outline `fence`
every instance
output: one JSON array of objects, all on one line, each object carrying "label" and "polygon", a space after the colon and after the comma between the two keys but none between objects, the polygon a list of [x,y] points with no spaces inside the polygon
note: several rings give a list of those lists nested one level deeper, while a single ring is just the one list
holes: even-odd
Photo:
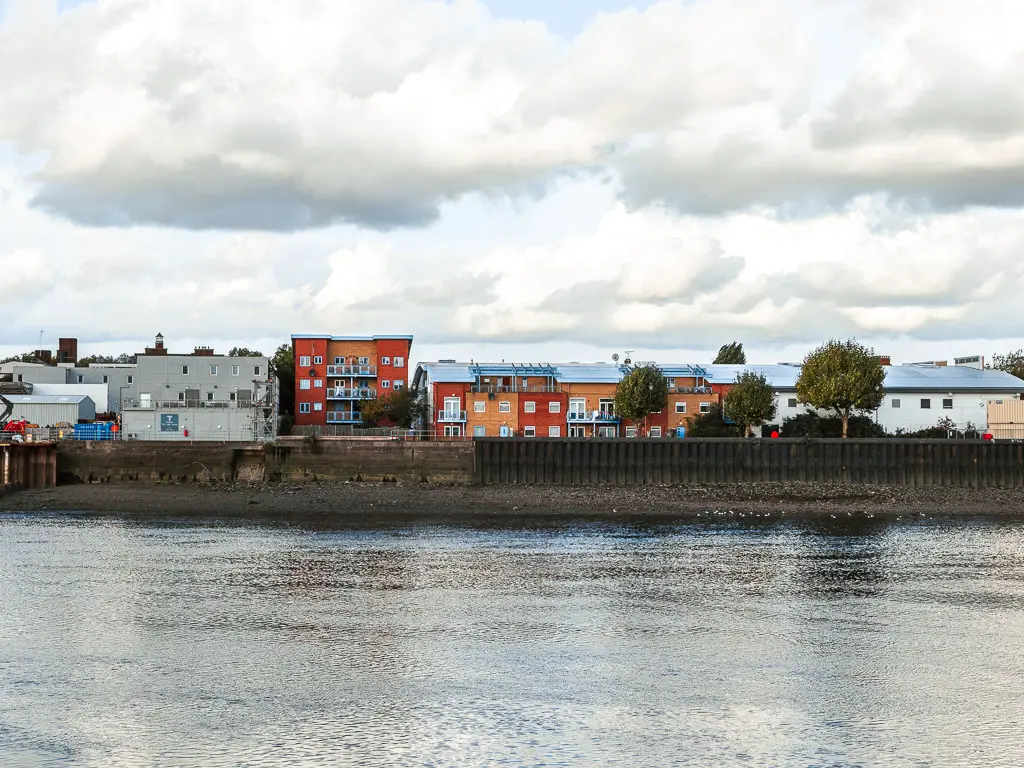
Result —
[{"label": "fence", "polygon": [[468,441],[473,439],[471,435],[464,435],[457,437],[439,437],[429,430],[419,430],[390,427],[365,428],[353,425],[343,425],[327,424],[326,426],[318,425],[292,426],[290,436],[347,438],[384,439],[392,440],[446,442]]},{"label": "fence", "polygon": [[689,439],[685,440],[585,439],[484,439],[475,442],[475,481],[484,484],[591,485],[720,484],[759,482],[807,482],[837,484],[991,487],[1024,486],[1024,443],[1012,442],[890,439],[875,440],[839,439],[799,440]]}]

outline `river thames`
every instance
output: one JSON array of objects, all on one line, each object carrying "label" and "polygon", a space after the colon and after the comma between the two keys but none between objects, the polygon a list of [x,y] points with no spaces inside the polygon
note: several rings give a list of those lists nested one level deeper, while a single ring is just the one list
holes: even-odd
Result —
[{"label": "river thames", "polygon": [[1024,521],[971,519],[740,521],[636,524],[482,520],[475,524],[279,525],[164,518],[156,522],[108,515],[0,515],[0,765],[5,766],[841,766],[1017,766],[1024,750]]}]

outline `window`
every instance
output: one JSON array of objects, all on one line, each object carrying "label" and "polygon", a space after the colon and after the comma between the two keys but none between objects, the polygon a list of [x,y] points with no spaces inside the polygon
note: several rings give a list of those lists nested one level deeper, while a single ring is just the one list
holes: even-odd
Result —
[{"label": "window", "polygon": [[524,413],[536,413],[536,402],[532,401],[528,401],[524,403]]},{"label": "window", "polygon": [[637,428],[634,426],[627,426],[625,429],[625,438],[635,438],[637,434]]},{"label": "window", "polygon": [[109,378],[108,375],[103,375],[102,378],[102,383],[106,384],[109,382]]},{"label": "window", "polygon": [[699,412],[702,414],[710,413],[711,409],[711,402],[701,402],[699,405]]},{"label": "window", "polygon": [[384,389],[389,389],[390,387],[390,380],[382,380],[381,383],[381,387]]},{"label": "window", "polygon": [[486,437],[486,426],[474,426],[473,430],[473,434],[474,438],[481,437]]},{"label": "window", "polygon": [[127,384],[131,385],[132,383],[133,385],[133,377],[134,376],[131,375],[127,376]]},{"label": "window", "polygon": [[444,428],[444,437],[461,437],[462,433],[461,426],[457,425],[446,425]]},{"label": "window", "polygon": [[232,365],[231,368],[231,375],[234,376],[238,376],[240,372],[240,369],[238,365]]},{"label": "window", "polygon": [[311,381],[308,379],[301,379],[300,382],[300,390],[307,390],[311,389]]},{"label": "window", "polygon": [[211,365],[210,368],[210,375],[213,376],[217,376],[218,374],[218,366],[216,365]]},{"label": "window", "polygon": [[[78,375],[77,379],[77,383],[84,383],[84,376],[82,375]],[[19,375],[18,382],[22,381],[22,377],[23,376]]]},{"label": "window", "polygon": [[599,426],[597,432],[598,432],[597,436],[600,438],[615,438],[617,435],[617,427],[613,426]]},{"label": "window", "polygon": [[675,388],[675,379],[673,378],[667,378],[666,381],[667,387],[671,389],[671,388]]},{"label": "window", "polygon": [[920,404],[921,409],[930,409],[931,406],[930,399],[921,399]]},{"label": "window", "polygon": [[391,360],[389,356],[382,356],[380,362],[382,366],[388,366],[391,364]]},{"label": "window", "polygon": [[334,359],[334,365],[342,365],[343,363],[343,358],[338,356],[337,355]]},{"label": "window", "polygon": [[358,364],[361,365],[368,365],[369,363],[369,358],[367,357],[359,357],[358,360]]},{"label": "window", "polygon": [[178,400],[180,401],[184,401],[185,399],[185,393],[183,392],[179,392],[178,395]]},{"label": "window", "polygon": [[207,401],[213,401],[214,399],[214,393],[212,392],[208,392],[207,395]]},{"label": "window", "polygon": [[323,404],[318,402],[313,404],[313,410],[316,411],[322,411],[323,409]]},{"label": "window", "polygon": [[403,381],[394,381],[392,385],[393,390],[398,391],[404,389],[405,385]]},{"label": "window", "polygon": [[260,376],[261,374],[261,367],[259,366],[254,366],[254,375],[256,376]]},{"label": "window", "polygon": [[511,413],[511,406],[510,401],[500,401],[499,404],[499,413]]},{"label": "window", "polygon": [[310,403],[304,402],[299,404],[299,412],[305,414],[310,413]]},{"label": "window", "polygon": [[189,366],[187,365],[182,365],[182,372],[181,370],[182,375],[189,375]]},{"label": "window", "polygon": [[398,368],[404,368],[404,357],[395,357],[393,361],[393,367]]},{"label": "window", "polygon": [[944,398],[942,401],[942,409],[953,409],[953,398]]},{"label": "window", "polygon": [[548,436],[552,438],[556,438],[560,437],[560,426],[549,426],[548,432]]},{"label": "window", "polygon": [[521,386],[524,387],[528,387],[529,385],[529,379],[524,377],[525,378],[521,378]]},{"label": "window", "polygon": [[655,438],[662,438],[662,429],[660,426],[650,427],[650,437]]},{"label": "window", "polygon": [[313,382],[313,387],[316,388],[323,388],[325,382],[321,379],[314,379]]},{"label": "window", "polygon": [[474,413],[486,413],[486,401],[474,401]]},{"label": "window", "polygon": [[229,399],[231,402],[235,402],[237,398],[237,396],[235,392],[231,392],[229,395]]},{"label": "window", "polygon": [[526,426],[523,431],[524,437],[532,438],[536,436],[536,430],[535,426]]},{"label": "window", "polygon": [[789,398],[788,401],[788,407],[791,408],[795,408],[799,405],[798,404],[797,398]]},{"label": "window", "polygon": [[311,356],[300,356],[300,360],[299,363],[300,367],[307,368],[311,365]]},{"label": "window", "polygon": [[891,400],[892,409],[893,408],[900,408],[901,406],[901,400],[897,398]]},{"label": "window", "polygon": [[581,398],[579,399],[571,399],[569,402],[569,414],[571,418],[583,418],[586,413],[586,400]]},{"label": "window", "polygon": [[675,414],[687,414],[687,406],[686,402],[675,402]]},{"label": "window", "polygon": [[549,401],[548,407],[549,413],[561,413],[561,407],[560,409],[561,403],[558,401]]},{"label": "window", "polygon": [[321,356],[314,356],[313,360],[313,364],[316,365],[322,365],[323,363],[323,357]]}]

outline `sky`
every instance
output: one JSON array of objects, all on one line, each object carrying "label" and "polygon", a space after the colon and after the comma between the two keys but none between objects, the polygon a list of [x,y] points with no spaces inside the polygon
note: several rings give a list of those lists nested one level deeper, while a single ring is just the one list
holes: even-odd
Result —
[{"label": "sky", "polygon": [[655,0],[633,3],[616,0],[306,0],[294,4],[273,0],[0,0],[0,357],[76,336],[83,354],[139,351],[160,331],[172,350],[243,345],[269,352],[293,333],[413,334],[413,360],[608,361],[613,353],[668,362],[708,362],[726,341],[743,341],[752,362],[795,361],[826,339],[855,337],[901,362],[1000,352],[1024,346],[1019,297],[1024,283],[1024,12],[1020,0]]}]

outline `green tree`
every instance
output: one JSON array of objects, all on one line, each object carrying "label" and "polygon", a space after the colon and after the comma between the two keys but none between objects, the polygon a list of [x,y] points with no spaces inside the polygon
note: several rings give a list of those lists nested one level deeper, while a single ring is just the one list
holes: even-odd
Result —
[{"label": "green tree", "polygon": [[746,364],[747,361],[742,342],[732,342],[722,346],[719,351],[714,361],[714,364]]},{"label": "green tree", "polygon": [[1024,379],[1024,350],[1017,350],[1002,354],[994,354],[988,367],[1006,372],[1018,378]]},{"label": "green tree", "polygon": [[359,407],[361,419],[364,426],[371,427],[377,426],[389,416],[389,405],[387,396],[383,396],[368,400],[359,401]]},{"label": "green tree", "polygon": [[82,358],[77,361],[76,365],[82,367],[88,367],[93,364],[97,365],[110,364],[133,364],[137,362],[137,355],[126,353],[122,353],[116,356],[104,355],[93,355]]},{"label": "green tree", "polygon": [[614,403],[615,414],[620,418],[627,419],[637,423],[645,420],[648,415],[663,410],[667,403],[667,382],[661,370],[652,364],[632,368],[619,383],[616,391]]},{"label": "green tree", "polygon": [[34,363],[39,362],[37,359],[35,354],[31,353],[25,353],[13,356],[0,360],[0,363],[6,363],[10,362],[21,363]]},{"label": "green tree", "polygon": [[[263,357],[262,352],[242,347],[234,347],[228,352],[228,356],[235,357]],[[289,345],[282,345],[287,347]]]},{"label": "green tree", "polygon": [[850,415],[875,411],[880,407],[884,397],[883,389],[885,372],[873,350],[852,339],[843,342],[834,339],[806,355],[796,386],[799,401],[814,408],[835,411],[842,421],[842,437],[847,438]]},{"label": "green tree", "polygon": [[295,372],[293,351],[290,344],[281,344],[270,359],[270,369],[277,381],[279,393],[279,407],[282,415],[294,416],[295,392]]},{"label": "green tree", "polygon": [[735,433],[735,426],[726,424],[724,420],[721,406],[717,403],[713,403],[708,413],[697,414],[689,422],[686,433],[688,437],[700,438],[715,437],[733,437]]},{"label": "green tree", "polygon": [[[840,438],[842,434],[842,420],[837,416],[820,416],[816,411],[807,411],[800,414],[786,418],[782,424],[781,435],[787,438]],[[848,423],[848,435],[852,438],[883,438],[888,436],[886,430],[869,416],[851,416]]]},{"label": "green tree", "polygon": [[384,422],[395,425],[404,429],[408,429],[420,423],[426,417],[426,402],[415,392],[409,389],[401,389],[371,400],[363,401],[359,404],[363,424],[367,426],[380,426]]},{"label": "green tree", "polygon": [[763,374],[746,371],[737,376],[736,381],[725,397],[724,410],[725,417],[737,423],[741,436],[747,436],[752,426],[762,424],[774,418],[777,412],[777,407],[774,389]]}]

